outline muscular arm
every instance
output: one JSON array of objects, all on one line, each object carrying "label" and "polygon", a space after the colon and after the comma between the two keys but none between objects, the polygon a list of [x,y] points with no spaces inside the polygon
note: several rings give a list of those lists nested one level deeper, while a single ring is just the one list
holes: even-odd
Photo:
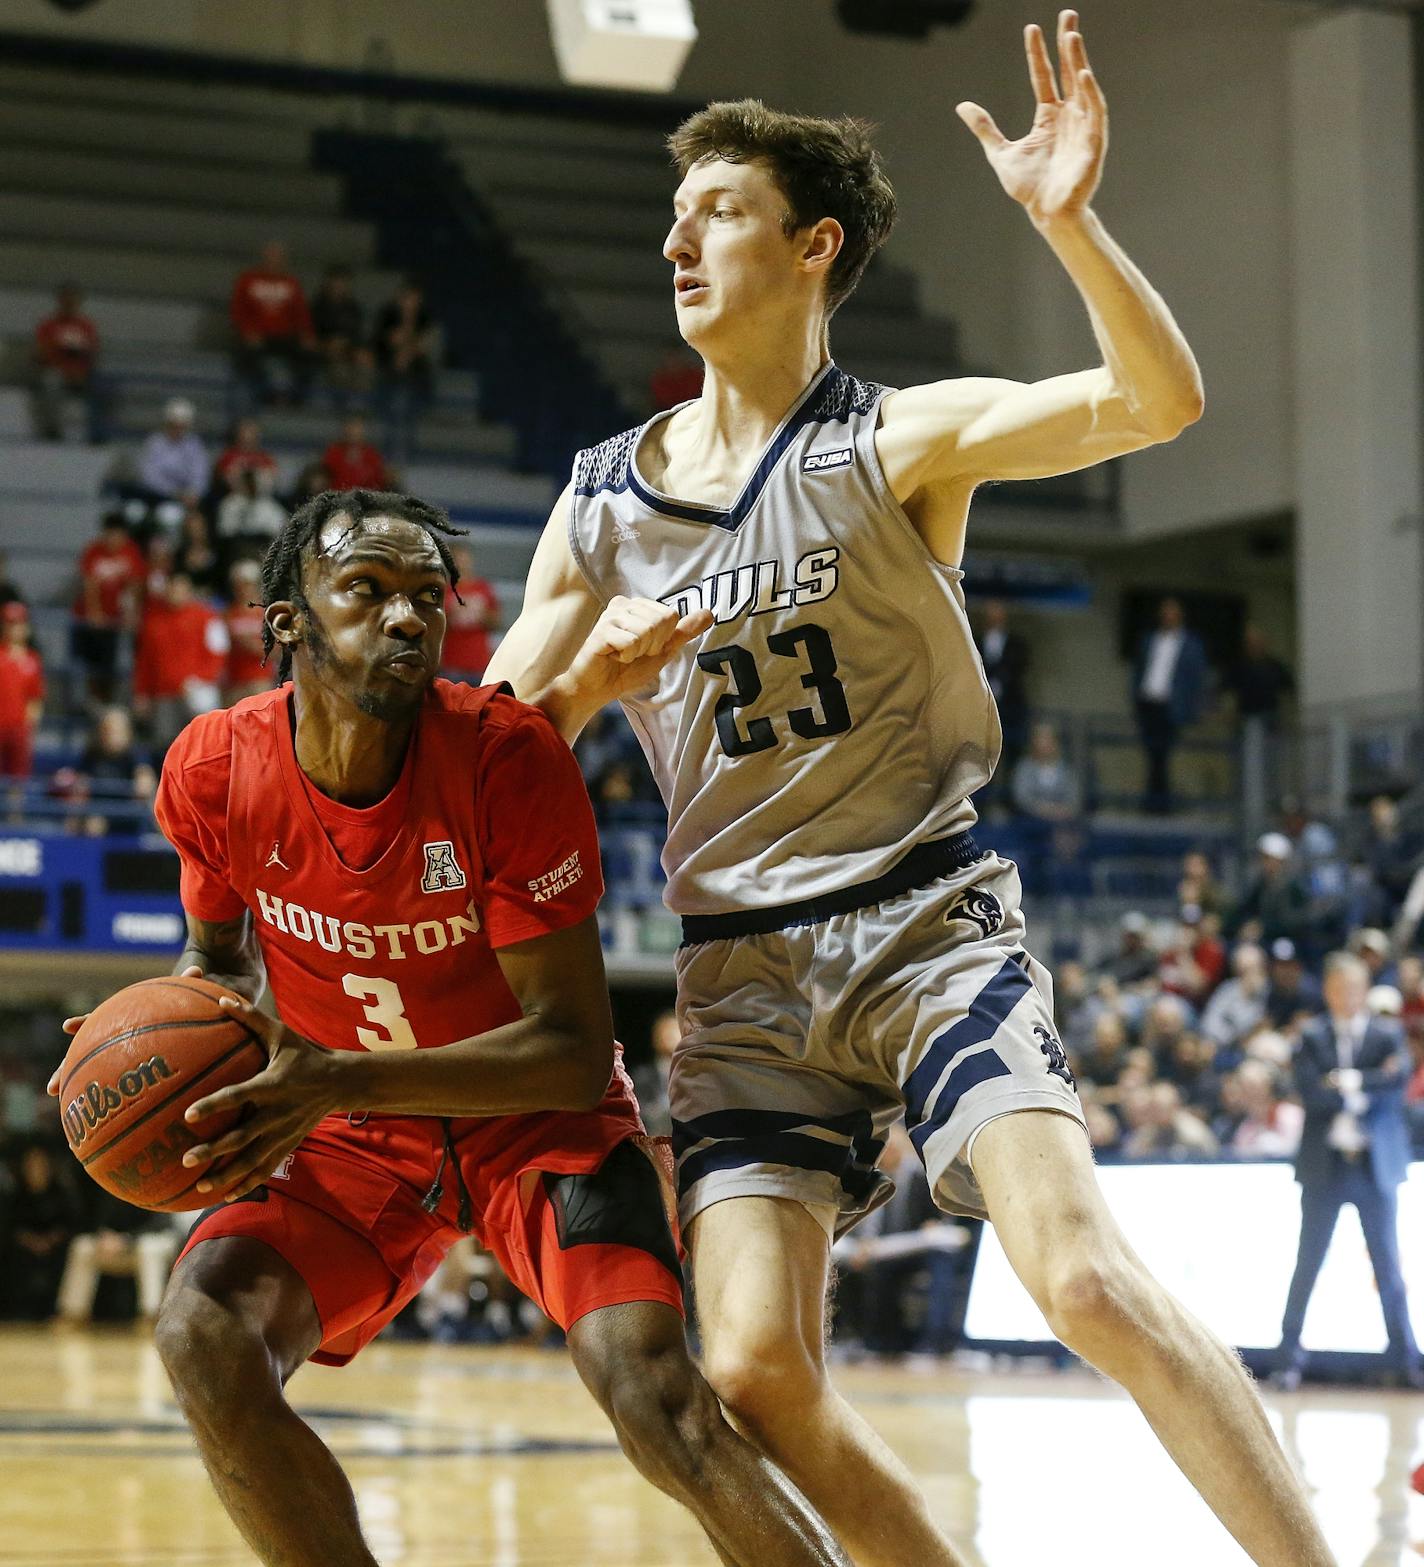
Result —
[{"label": "muscular arm", "polygon": [[250,913],[245,912],[233,920],[214,922],[204,921],[190,913],[186,914],[187,940],[173,971],[179,975],[197,970],[199,975],[235,991],[249,1001],[255,1001],[265,986],[265,969]]},{"label": "muscular arm", "polygon": [[497,950],[496,957],[523,1014],[519,1020],[447,1046],[414,1051],[333,1053],[334,1082],[331,1109],[426,1115],[481,1116],[595,1108],[607,1090],[614,1062],[612,1021],[596,917],[591,916],[573,927]]}]

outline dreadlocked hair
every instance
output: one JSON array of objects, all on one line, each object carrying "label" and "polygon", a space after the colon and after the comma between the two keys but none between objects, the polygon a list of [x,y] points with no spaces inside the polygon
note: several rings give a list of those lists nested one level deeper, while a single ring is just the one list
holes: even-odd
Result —
[{"label": "dreadlocked hair", "polygon": [[[463,536],[464,530],[452,526],[445,511],[408,494],[359,489],[323,492],[308,500],[294,513],[266,551],[261,567],[262,605],[264,610],[277,601],[291,601],[304,613],[311,613],[301,587],[304,564],[320,555],[319,539],[328,522],[341,517],[349,523],[348,532],[353,532],[374,516],[410,522],[424,529],[434,543],[452,586],[458,582],[458,572],[446,539]],[[284,644],[278,671],[279,684],[291,677],[292,651]],[[263,622],[263,656],[265,662],[277,644],[270,626]]]}]

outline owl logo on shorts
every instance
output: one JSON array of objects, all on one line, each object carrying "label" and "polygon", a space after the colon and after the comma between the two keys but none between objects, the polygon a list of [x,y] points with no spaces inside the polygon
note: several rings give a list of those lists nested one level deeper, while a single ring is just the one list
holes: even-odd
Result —
[{"label": "owl logo on shorts", "polygon": [[1034,1025],[1033,1031],[1048,1062],[1047,1071],[1065,1082],[1070,1089],[1076,1089],[1075,1079],[1067,1061],[1066,1053],[1060,1041],[1046,1028],[1040,1025]]},{"label": "owl logo on shorts", "polygon": [[1004,916],[1003,906],[995,895],[977,887],[969,887],[959,892],[954,898],[944,916],[945,924],[952,924],[957,921],[964,921],[976,926],[980,939],[988,939],[1002,927]]}]

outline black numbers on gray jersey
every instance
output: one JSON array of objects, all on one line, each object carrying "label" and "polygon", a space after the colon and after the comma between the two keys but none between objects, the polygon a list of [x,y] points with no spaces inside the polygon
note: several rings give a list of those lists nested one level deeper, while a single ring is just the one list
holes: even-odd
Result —
[{"label": "black numbers on gray jersey", "polygon": [[771,721],[764,717],[749,720],[745,734],[739,729],[736,710],[754,701],[761,695],[762,685],[752,655],[741,647],[730,645],[717,649],[699,653],[696,660],[702,669],[714,675],[724,675],[728,682],[728,691],[717,700],[714,712],[719,738],[725,753],[733,758],[765,750],[775,745],[776,739]]},{"label": "black numbers on gray jersey", "polygon": [[[771,654],[804,661],[801,686],[815,694],[820,707],[808,706],[789,710],[787,717],[793,733],[802,738],[819,738],[848,731],[852,722],[844,688],[837,677],[837,662],[829,634],[819,625],[805,625],[769,635],[766,643]],[[737,710],[754,702],[763,690],[753,655],[740,646],[730,645],[697,654],[698,665],[707,673],[727,679],[729,689],[716,701],[714,716],[722,748],[727,756],[738,757],[769,749],[777,743],[772,721],[764,716],[747,720],[745,732],[739,726]]]}]

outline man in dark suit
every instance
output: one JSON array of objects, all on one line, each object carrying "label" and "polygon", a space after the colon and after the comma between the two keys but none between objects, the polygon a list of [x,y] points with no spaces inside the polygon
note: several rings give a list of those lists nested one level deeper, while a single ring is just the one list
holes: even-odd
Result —
[{"label": "man in dark suit", "polygon": [[1007,607],[1001,600],[991,600],[984,606],[977,642],[986,678],[998,709],[1002,733],[1002,745],[998,777],[1008,780],[1028,744],[1029,706],[1026,681],[1030,657],[1028,644],[1022,635],[1010,629]]},{"label": "man in dark suit", "polygon": [[1403,1102],[1410,1061],[1403,1035],[1393,1021],[1371,1015],[1366,1006],[1369,978],[1365,964],[1350,953],[1335,953],[1327,960],[1324,987],[1326,1013],[1305,1026],[1294,1062],[1297,1085],[1307,1112],[1295,1169],[1301,1188],[1302,1220],[1298,1256],[1284,1315],[1276,1381],[1289,1389],[1299,1384],[1304,1356],[1299,1341],[1308,1303],[1343,1204],[1352,1203],[1357,1209],[1377,1283],[1388,1336],[1394,1380],[1410,1387],[1424,1386],[1401,1270],[1397,1231],[1397,1188],[1407,1175],[1409,1145]]},{"label": "man in dark suit", "polygon": [[1185,626],[1184,612],[1178,599],[1166,597],[1159,607],[1157,629],[1143,638],[1134,664],[1132,694],[1146,760],[1145,810],[1162,815],[1171,809],[1170,756],[1181,730],[1197,719],[1205,695],[1207,663],[1202,639]]}]

